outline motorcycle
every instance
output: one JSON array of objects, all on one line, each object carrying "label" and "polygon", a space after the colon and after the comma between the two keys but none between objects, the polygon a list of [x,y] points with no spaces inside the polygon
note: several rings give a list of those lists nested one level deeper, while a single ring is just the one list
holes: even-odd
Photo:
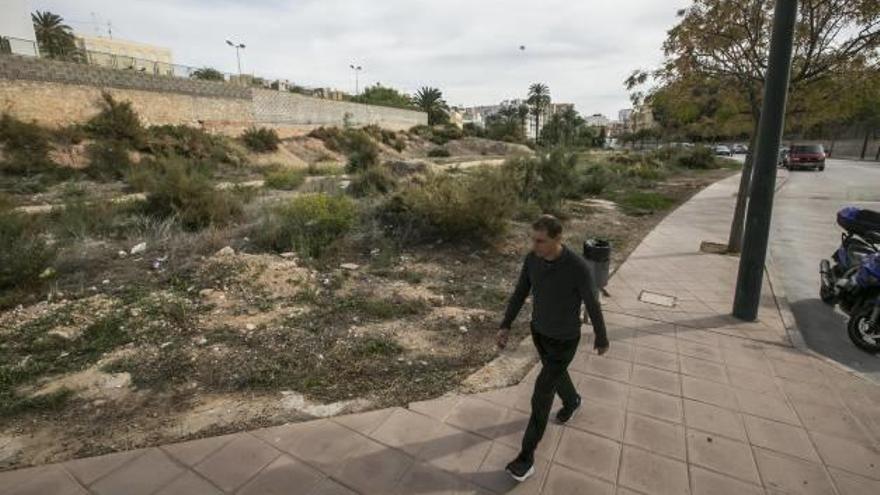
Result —
[{"label": "motorcycle", "polygon": [[839,306],[841,310],[849,316],[847,328],[849,337],[857,347],[872,353],[880,352],[880,247],[880,213],[854,207],[847,207],[838,212],[837,222],[846,231],[842,236],[841,244],[830,260],[821,260],[820,265],[821,282],[820,297],[826,304]]}]

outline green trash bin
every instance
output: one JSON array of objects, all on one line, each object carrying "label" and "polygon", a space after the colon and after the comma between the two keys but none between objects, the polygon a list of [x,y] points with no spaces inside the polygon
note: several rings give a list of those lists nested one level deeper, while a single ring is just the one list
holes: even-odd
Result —
[{"label": "green trash bin", "polygon": [[611,248],[610,242],[602,239],[592,238],[584,242],[583,249],[583,256],[590,270],[594,285],[594,289],[603,291],[607,284],[609,276]]}]

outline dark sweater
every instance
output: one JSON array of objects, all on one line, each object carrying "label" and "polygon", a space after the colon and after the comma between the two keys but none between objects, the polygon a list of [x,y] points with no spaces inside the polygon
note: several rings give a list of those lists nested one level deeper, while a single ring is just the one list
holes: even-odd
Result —
[{"label": "dark sweater", "polygon": [[533,296],[532,327],[536,333],[549,337],[564,340],[579,338],[581,325],[580,312],[580,303],[584,303],[594,330],[596,347],[606,347],[608,343],[604,319],[593,286],[589,269],[584,259],[570,250],[567,246],[563,246],[563,251],[560,257],[552,261],[547,261],[530,252],[525,258],[517,284],[508,304],[501,328],[510,328],[530,292]]}]

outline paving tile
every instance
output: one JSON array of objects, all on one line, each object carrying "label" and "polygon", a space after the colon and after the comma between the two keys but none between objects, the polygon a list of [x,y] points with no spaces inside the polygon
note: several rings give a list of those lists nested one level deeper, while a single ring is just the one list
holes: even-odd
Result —
[{"label": "paving tile", "polygon": [[381,425],[391,414],[397,408],[386,408],[377,410],[346,415],[333,418],[333,421],[341,425],[361,433],[361,434],[368,435]]},{"label": "paving tile", "polygon": [[624,446],[623,448],[619,482],[620,485],[645,493],[661,495],[683,495],[689,493],[689,488],[687,467],[685,463],[656,455],[634,447]]},{"label": "paving tile", "polygon": [[800,426],[800,422],[791,407],[782,399],[768,395],[741,389],[735,389],[736,397],[742,411],[753,415],[784,422],[798,426]]},{"label": "paving tile", "polygon": [[786,424],[749,415],[744,415],[744,421],[748,432],[749,442],[754,445],[767,449],[787,454],[814,462],[821,462],[807,434],[804,429]]},{"label": "paving tile", "polygon": [[21,480],[12,487],[0,487],[9,489],[1,492],[5,495],[85,495],[89,493],[77,482],[75,478],[59,466],[55,465],[42,468],[21,470],[21,474],[33,475],[33,479]]},{"label": "paving tile", "polygon": [[655,334],[645,333],[644,332],[637,336],[635,340],[636,345],[641,346],[648,347],[672,353],[677,352],[677,347],[675,338],[673,337]]},{"label": "paving tile", "polygon": [[535,457],[535,474],[523,483],[516,482],[505,470],[507,464],[513,460],[519,454],[519,449],[494,441],[489,451],[479,468],[466,476],[473,483],[494,492],[499,493],[521,495],[535,495],[539,493],[548,473],[548,460],[543,457]]},{"label": "paving tile", "polygon": [[293,486],[298,491],[306,493],[315,488],[324,477],[320,472],[287,455],[281,455],[262,470],[236,493],[240,495],[285,495],[290,493]]},{"label": "paving tile", "polygon": [[403,475],[413,463],[413,459],[402,452],[374,442],[368,442],[360,447],[343,462],[335,478],[347,486],[356,487],[359,492],[365,495],[370,494],[385,495],[392,492]]},{"label": "paving tile", "polygon": [[124,493],[128,495],[150,494],[156,491],[176,477],[183,473],[184,469],[157,447],[149,450],[131,462],[126,464],[102,478],[90,487],[91,491],[99,495],[104,494],[115,494]]},{"label": "paving tile", "polygon": [[790,493],[809,495],[825,495],[834,492],[830,479],[821,465],[770,452],[756,447],[754,452],[758,467],[765,487]]},{"label": "paving tile", "polygon": [[645,389],[637,388],[632,388],[626,410],[674,422],[682,422],[682,402],[680,398]]},{"label": "paving tile", "polygon": [[555,462],[563,464],[577,471],[613,482],[616,477],[620,452],[620,444],[610,440],[574,429],[565,429],[554,459]]},{"label": "paving tile", "polygon": [[813,363],[807,364],[799,364],[783,361],[775,360],[770,362],[775,375],[792,381],[796,381],[820,385],[825,384],[827,380],[821,372],[817,370]]},{"label": "paving tile", "polygon": [[[529,415],[518,411],[511,411],[496,431],[497,436],[494,441],[519,449],[530,417]],[[562,433],[563,427],[551,421],[548,424],[543,437],[538,446],[535,454],[549,459],[555,451]]]},{"label": "paving tile", "polygon": [[373,431],[369,436],[379,442],[400,449],[413,456],[417,455],[427,442],[433,441],[439,434],[438,432],[443,424],[439,421],[405,409],[396,409],[383,424]]},{"label": "paving tile", "polygon": [[829,387],[824,385],[780,379],[779,383],[790,401],[811,404],[815,404],[835,407],[839,407],[841,403],[837,397],[837,393]]},{"label": "paving tile", "polygon": [[252,435],[248,434],[239,434],[220,449],[206,458],[193,468],[200,474],[225,491],[232,491],[242,485],[281,454],[278,450]]},{"label": "paving tile", "polygon": [[621,439],[623,431],[625,413],[624,409],[588,400],[584,400],[581,407],[571,419],[566,423],[566,427],[571,427],[579,429],[617,440]]},{"label": "paving tile", "polygon": [[681,373],[695,377],[722,383],[728,383],[725,365],[722,364],[685,356],[681,356]]},{"label": "paving tile", "polygon": [[0,493],[7,493],[22,483],[36,479],[49,470],[57,470],[63,473],[64,470],[59,466],[55,465],[47,466],[40,466],[0,472]]},{"label": "paving tile", "polygon": [[427,442],[419,452],[418,457],[424,461],[444,470],[454,473],[465,473],[473,471],[482,462],[491,446],[491,441],[483,437],[444,425],[436,433],[433,439]]},{"label": "paving tile", "polygon": [[428,464],[414,463],[403,477],[393,493],[402,495],[423,494],[427,493],[434,494],[462,495],[467,494],[488,493],[483,490],[461,478],[454,476]]},{"label": "paving tile", "polygon": [[685,423],[688,427],[698,429],[745,442],[747,437],[741,420],[739,414],[731,410],[708,404],[688,399],[684,399],[684,411]]},{"label": "paving tile", "polygon": [[806,429],[810,430],[857,440],[865,439],[865,433],[852,415],[840,406],[829,406],[799,402],[792,402]]},{"label": "paving tile", "polygon": [[329,478],[326,478],[321,482],[310,492],[308,492],[308,495],[358,495],[357,493]]},{"label": "paving tile", "polygon": [[598,356],[594,355],[589,357],[579,371],[609,379],[625,382],[629,380],[632,366],[630,362],[607,358],[604,356]]},{"label": "paving tile", "polygon": [[711,347],[708,345],[679,339],[677,342],[678,353],[682,356],[686,356],[710,361],[719,363],[723,363],[724,361],[721,351],[715,347]]},{"label": "paving tile", "polygon": [[557,495],[579,495],[583,494],[608,495],[612,495],[614,491],[614,486],[610,483],[596,479],[572,470],[558,464],[555,464],[551,467],[549,475],[542,493]]},{"label": "paving tile", "polygon": [[880,480],[880,451],[863,443],[840,437],[813,432],[809,433],[813,439],[821,457],[826,464],[847,470],[875,480]]},{"label": "paving tile", "polygon": [[633,385],[654,390],[671,395],[681,395],[681,380],[679,374],[639,365],[634,365],[631,381]]},{"label": "paving tile", "polygon": [[445,420],[451,411],[463,397],[457,395],[453,395],[430,400],[410,403],[407,409],[441,421]]},{"label": "paving tile", "polygon": [[829,471],[841,495],[875,495],[880,493],[880,481],[866,478],[834,468],[830,468]]},{"label": "paving tile", "polygon": [[333,474],[338,469],[340,464],[354,451],[370,442],[367,438],[345,427],[328,420],[318,420],[305,423],[287,425],[283,427],[257,431],[255,434],[277,448],[317,468],[326,474]]},{"label": "paving tile", "polygon": [[516,393],[518,388],[514,386],[512,387],[507,387],[500,389],[492,390],[472,395],[472,397],[490,402],[508,408],[513,408],[516,401]]},{"label": "paving tile", "polygon": [[688,458],[691,463],[720,472],[733,477],[755,484],[761,484],[750,447],[746,444],[708,433],[690,429],[687,434]]},{"label": "paving tile", "polygon": [[610,333],[609,338],[612,344],[607,353],[603,357],[631,362],[634,358],[634,345],[622,341],[612,333]]},{"label": "paving tile", "polygon": [[224,436],[211,437],[203,439],[166,445],[161,447],[165,452],[178,461],[188,466],[192,466],[199,463],[212,453],[215,452],[234,439],[235,435],[222,435]]},{"label": "paving tile", "polygon": [[758,373],[747,369],[734,366],[727,366],[727,374],[730,382],[734,387],[761,393],[772,394],[779,394],[780,390],[773,379],[764,374]]},{"label": "paving tile", "polygon": [[638,347],[635,352],[634,357],[634,362],[644,365],[671,371],[677,372],[679,368],[678,354],[654,349],[647,347]]},{"label": "paving tile", "polygon": [[626,403],[627,396],[629,387],[627,385],[604,379],[590,376],[586,376],[577,383],[578,390],[585,400],[593,400],[605,402],[614,405],[621,406]]},{"label": "paving tile", "polygon": [[763,495],[762,487],[751,484],[726,476],[691,465],[690,471],[693,488],[692,495]]},{"label": "paving tile", "polygon": [[461,429],[469,431],[488,438],[494,438],[497,426],[502,423],[507,414],[507,409],[492,403],[468,397],[465,397],[454,407],[446,419],[446,423]]},{"label": "paving tile", "polygon": [[635,414],[628,414],[626,421],[626,430],[624,434],[624,443],[630,444],[652,452],[676,458],[682,460],[686,460],[685,431],[682,425],[670,423]]},{"label": "paving tile", "polygon": [[74,460],[63,463],[63,467],[72,474],[79,481],[85,485],[91,484],[101,477],[118,468],[124,464],[144,454],[147,450],[141,449],[136,450],[93,457]]},{"label": "paving tile", "polygon": [[733,388],[716,382],[701,379],[688,376],[682,376],[682,394],[684,397],[712,404],[729,409],[737,409],[738,405]]},{"label": "paving tile", "polygon": [[223,495],[222,491],[192,471],[186,471],[156,493],[156,495]]}]

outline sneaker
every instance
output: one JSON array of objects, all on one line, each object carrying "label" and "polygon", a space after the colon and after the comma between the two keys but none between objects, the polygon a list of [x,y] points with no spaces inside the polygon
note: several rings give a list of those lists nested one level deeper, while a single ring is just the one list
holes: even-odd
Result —
[{"label": "sneaker", "polygon": [[577,398],[576,404],[571,408],[562,407],[557,413],[556,418],[558,423],[563,424],[569,421],[580,408],[581,406],[581,398],[579,395]]},{"label": "sneaker", "polygon": [[506,470],[516,481],[520,482],[524,481],[534,474],[535,471],[533,463],[521,457],[518,457],[507,465]]}]

